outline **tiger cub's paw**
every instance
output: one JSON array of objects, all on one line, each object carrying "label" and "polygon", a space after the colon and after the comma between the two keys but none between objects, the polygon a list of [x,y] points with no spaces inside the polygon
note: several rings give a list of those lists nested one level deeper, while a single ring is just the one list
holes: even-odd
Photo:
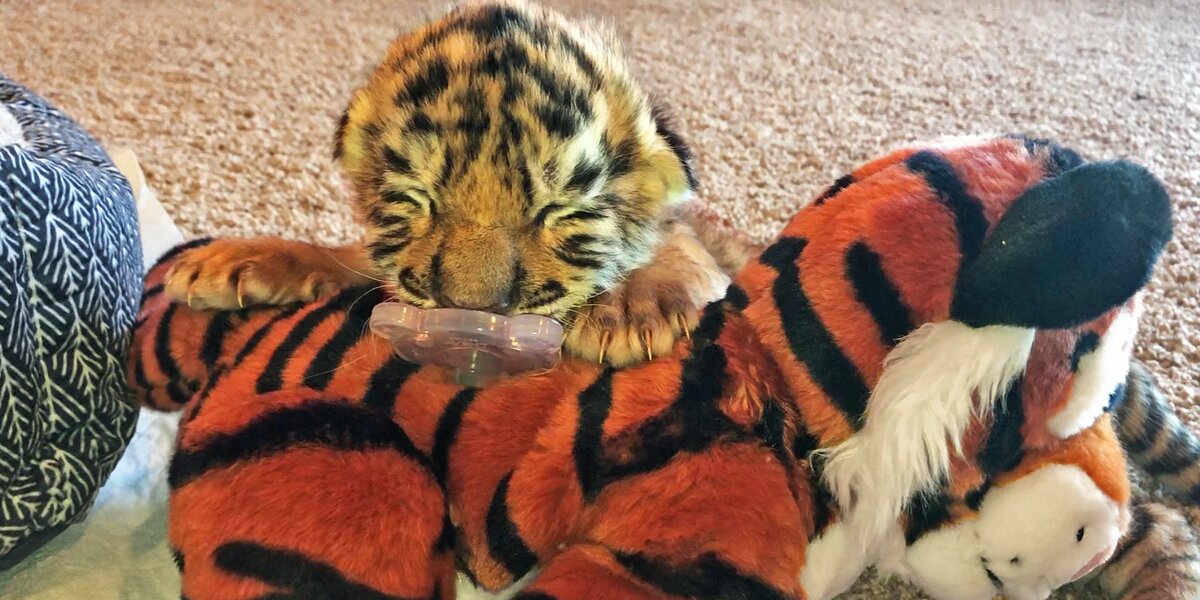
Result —
[{"label": "tiger cub's paw", "polygon": [[615,288],[597,296],[579,310],[566,335],[565,349],[575,356],[616,366],[625,366],[669,354],[680,337],[686,336],[696,326],[700,309],[723,296],[731,280],[686,226],[675,226],[666,238],[653,259],[648,265],[631,272],[625,280]]},{"label": "tiger cub's paw", "polygon": [[352,273],[338,263],[327,249],[311,244],[274,238],[216,240],[204,246],[185,251],[167,273],[164,282],[164,291],[172,300],[200,309],[233,309],[258,305],[277,305],[311,301],[353,283]]}]

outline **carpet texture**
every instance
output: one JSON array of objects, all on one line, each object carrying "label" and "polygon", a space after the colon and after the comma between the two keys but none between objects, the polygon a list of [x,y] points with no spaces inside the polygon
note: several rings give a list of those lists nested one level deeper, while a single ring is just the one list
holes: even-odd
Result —
[{"label": "carpet texture", "polygon": [[[1191,423],[1200,425],[1200,256],[1200,40],[1200,12],[1190,0],[958,2],[954,0],[862,0],[854,3],[765,0],[571,0],[551,3],[570,14],[605,18],[618,30],[646,87],[673,104],[697,154],[703,196],[735,227],[765,241],[798,206],[853,165],[901,143],[949,134],[1019,131],[1058,138],[1094,157],[1130,157],[1162,176],[1177,203],[1176,234],[1153,282],[1137,354],[1148,361]],[[132,2],[73,0],[0,0],[0,70],[45,95],[109,144],[131,145],[139,154],[149,181],[186,233],[225,235],[275,234],[327,242],[349,239],[355,225],[337,190],[329,157],[333,125],[349,95],[398,31],[438,12],[445,3],[376,0],[335,2],[269,0]],[[855,598],[917,598],[899,584],[868,579],[849,595]]]}]

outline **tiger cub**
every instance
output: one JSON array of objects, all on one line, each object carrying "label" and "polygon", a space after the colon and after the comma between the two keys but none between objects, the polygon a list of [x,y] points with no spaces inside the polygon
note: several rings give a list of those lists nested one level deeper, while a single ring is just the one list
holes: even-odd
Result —
[{"label": "tiger cub", "polygon": [[395,40],[367,83],[355,91],[337,129],[334,148],[366,231],[362,243],[335,248],[273,238],[217,241],[187,253],[167,277],[164,290],[174,299],[198,307],[227,308],[310,300],[339,288],[378,280],[401,301],[424,307],[450,307],[553,316],[567,324],[566,350],[578,356],[621,366],[665,353],[694,325],[699,307],[722,296],[730,279],[685,221],[675,217],[696,186],[687,146],[633,78],[614,38],[594,26],[572,22],[550,10],[515,0],[469,3]]}]

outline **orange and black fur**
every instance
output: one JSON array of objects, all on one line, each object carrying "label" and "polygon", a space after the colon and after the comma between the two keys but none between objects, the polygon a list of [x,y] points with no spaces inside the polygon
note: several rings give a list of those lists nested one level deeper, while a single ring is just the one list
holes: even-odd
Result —
[{"label": "orange and black fur", "polygon": [[[808,454],[858,437],[872,422],[868,403],[890,350],[907,331],[951,321],[982,330],[998,325],[1029,328],[1030,361],[1020,387],[1022,445],[1055,444],[1046,421],[1063,407],[1082,339],[1102,335],[1144,282],[1169,233],[1169,204],[1153,177],[1125,163],[1087,164],[1044,143],[1003,137],[956,148],[905,149],[858,170],[792,220],[780,239],[746,270],[721,302],[711,304],[675,356],[622,370],[568,360],[544,375],[513,378],[481,390],[458,387],[436,368],[421,368],[392,356],[385,341],[362,335],[372,307],[386,298],[381,290],[348,289],[315,303],[220,312],[193,310],[163,294],[164,278],[180,255],[168,256],[149,274],[128,377],[149,407],[186,410],[171,471],[170,540],[180,552],[185,595],[194,599],[284,597],[451,598],[456,565],[487,589],[499,589],[537,569],[521,598],[797,598],[806,545],[831,502],[821,494]],[[1022,263],[1043,266],[1017,290],[998,289],[998,279]],[[1077,285],[1063,302],[1042,301],[1067,281]],[[1096,235],[1070,238],[1067,257],[1062,234],[1082,228]],[[1024,229],[1032,216],[1057,230]],[[978,422],[962,439],[986,439]]]},{"label": "orange and black fur", "polygon": [[662,106],[654,104],[634,79],[614,36],[600,28],[518,0],[468,2],[395,40],[367,82],[354,92],[336,132],[335,153],[364,229],[363,241],[335,249],[271,238],[221,240],[183,255],[165,281],[168,295],[197,307],[226,308],[305,301],[349,287],[378,282],[412,305],[551,315],[568,325],[565,348],[574,355],[616,365],[637,362],[668,351],[706,303],[719,298],[729,279],[679,211],[696,187],[690,152]]}]

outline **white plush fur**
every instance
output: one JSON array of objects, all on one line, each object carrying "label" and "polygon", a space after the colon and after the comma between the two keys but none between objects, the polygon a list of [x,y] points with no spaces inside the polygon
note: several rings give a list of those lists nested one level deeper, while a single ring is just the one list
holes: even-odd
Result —
[{"label": "white plush fur", "polygon": [[2,105],[0,105],[0,146],[13,145],[28,146],[24,137],[22,128],[10,112]]},{"label": "white plush fur", "polygon": [[895,556],[902,556],[905,548],[903,533],[898,525],[892,527],[885,543],[864,550],[854,538],[848,526],[842,523],[835,523],[808,545],[805,564],[800,574],[800,583],[808,600],[831,600],[852,586],[868,566]]},{"label": "white plush fur", "polygon": [[988,416],[994,404],[1026,366],[1034,335],[1033,330],[1006,326],[974,328],[954,321],[926,324],[900,342],[886,358],[884,370],[871,396],[865,426],[848,440],[828,451],[825,476],[864,548],[878,544],[914,494],[937,485],[948,470],[953,452],[961,452],[961,436],[973,419]]},{"label": "white plush fur", "polygon": [[1048,420],[1049,431],[1060,438],[1067,438],[1092,425],[1107,405],[1110,396],[1125,380],[1130,367],[1130,360],[1138,324],[1139,304],[1121,310],[1102,337],[1096,349],[1080,359],[1077,374],[1066,405]]},{"label": "white plush fur", "polygon": [[111,150],[110,155],[114,164],[129,182],[136,202],[143,252],[144,267],[148,269],[167,251],[184,241],[184,237],[159,201],[152,188],[148,186],[136,155],[131,149],[122,147]]},{"label": "white plush fur", "polygon": [[508,587],[498,592],[494,593],[472,585],[469,579],[463,574],[459,573],[456,580],[455,595],[456,600],[509,600],[530,584],[537,576],[538,570],[534,569]]},{"label": "white plush fur", "polygon": [[[1128,524],[1128,510],[1103,493],[1081,469],[1073,465],[1050,464],[1009,484],[992,489],[983,500],[977,519],[964,521],[924,536],[910,547],[900,563],[879,565],[882,569],[898,574],[912,581],[938,600],[989,600],[999,593],[982,568],[984,564],[1003,582],[1003,595],[1010,600],[1041,600],[1062,585],[1078,579],[1110,557],[1122,532]],[[1081,526],[1085,531],[1083,539],[1077,542],[1076,535]]]}]

